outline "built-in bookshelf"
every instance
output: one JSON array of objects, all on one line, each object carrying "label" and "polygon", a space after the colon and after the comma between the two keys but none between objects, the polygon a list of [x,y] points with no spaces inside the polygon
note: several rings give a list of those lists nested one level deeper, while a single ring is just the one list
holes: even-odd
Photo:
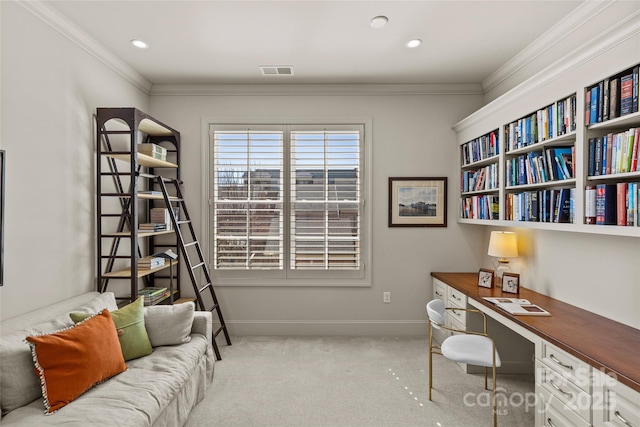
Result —
[{"label": "built-in bookshelf", "polygon": [[509,123],[504,126],[505,153],[504,157],[505,171],[505,184],[504,219],[508,221],[517,221],[559,223],[573,223],[575,216],[574,204],[575,198],[575,150],[577,115],[576,94],[572,94]]},{"label": "built-in bookshelf", "polygon": [[640,142],[640,114],[638,106],[639,78],[639,65],[637,64],[585,88],[585,160],[586,177],[585,182],[585,207],[584,224],[613,227],[638,227],[640,220],[638,205],[640,181],[640,163],[638,157]]},{"label": "built-in bookshelf", "polygon": [[499,135],[500,130],[496,129],[465,143],[460,146],[461,181],[460,218],[487,220],[499,220],[499,188],[500,184],[499,159],[500,150]]},{"label": "built-in bookshelf", "polygon": [[[640,114],[638,106],[640,87],[638,72],[640,64],[631,65],[588,85],[583,82],[575,91],[560,98],[551,98],[542,106],[501,125],[495,130],[470,141],[463,141],[460,146],[461,181],[459,222],[491,225],[510,226],[640,237],[640,160]],[[485,187],[476,187],[480,170],[498,175]],[[495,140],[496,152],[485,152],[487,141]],[[498,213],[494,213],[486,206],[497,207]],[[504,111],[496,116],[506,117]],[[490,212],[490,216],[482,216],[486,211]],[[483,151],[475,153],[481,146]]]}]

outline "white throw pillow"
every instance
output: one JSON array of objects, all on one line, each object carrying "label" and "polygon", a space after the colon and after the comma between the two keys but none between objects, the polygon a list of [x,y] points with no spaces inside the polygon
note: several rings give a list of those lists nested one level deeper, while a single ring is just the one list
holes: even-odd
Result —
[{"label": "white throw pillow", "polygon": [[189,302],[172,305],[145,306],[144,311],[144,321],[148,336],[151,343],[152,347],[156,347],[166,345],[179,345],[190,341],[190,337],[194,314],[195,306],[193,302]]}]

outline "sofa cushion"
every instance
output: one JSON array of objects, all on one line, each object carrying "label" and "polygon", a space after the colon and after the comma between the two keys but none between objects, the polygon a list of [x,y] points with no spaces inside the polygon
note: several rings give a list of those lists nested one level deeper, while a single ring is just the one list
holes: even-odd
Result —
[{"label": "sofa cushion", "polygon": [[33,362],[30,348],[25,340],[26,336],[48,333],[74,325],[68,315],[69,310],[88,313],[96,313],[105,308],[114,311],[117,307],[114,294],[110,292],[100,294],[92,292],[57,303],[53,306],[37,310],[2,322],[0,345],[0,407],[3,414],[29,403],[41,397],[41,389],[38,377],[33,371]]},{"label": "sofa cushion", "polygon": [[193,301],[179,304],[163,306],[150,306],[144,307],[144,312],[145,326],[152,346],[155,347],[167,345],[177,345],[189,342],[195,307]]},{"label": "sofa cushion", "polygon": [[35,365],[42,387],[42,393],[47,413],[52,413],[71,402],[91,387],[127,369],[121,351],[115,326],[108,310],[105,309],[99,313],[67,329],[49,334],[26,337],[30,345]]},{"label": "sofa cushion", "polygon": [[[118,310],[112,311],[111,315],[118,333],[118,336],[124,359],[126,361],[148,355],[153,351],[145,328],[144,315],[144,298],[140,297],[135,301]],[[69,314],[72,320],[77,323],[88,318],[92,314],[73,312]]]}]

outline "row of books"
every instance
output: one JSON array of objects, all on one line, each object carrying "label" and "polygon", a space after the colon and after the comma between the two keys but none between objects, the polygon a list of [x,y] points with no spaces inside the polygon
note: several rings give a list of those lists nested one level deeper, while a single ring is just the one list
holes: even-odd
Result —
[{"label": "row of books", "polygon": [[142,223],[138,224],[138,230],[141,232],[152,232],[165,231],[169,228],[167,223],[156,223],[152,222],[150,223]]},{"label": "row of books", "polygon": [[498,131],[496,130],[489,133],[464,144],[461,147],[461,164],[465,165],[469,164],[495,156],[499,155],[499,150]]},{"label": "row of books", "polygon": [[138,152],[152,157],[161,160],[166,161],[167,155],[167,148],[151,143],[142,143],[138,145]]},{"label": "row of books", "polygon": [[159,300],[163,299],[169,295],[170,291],[165,287],[146,287],[138,291],[139,295],[144,297],[144,305],[151,305]]},{"label": "row of books", "polygon": [[560,136],[576,130],[576,95],[574,94],[566,98],[556,102],[527,116],[510,123],[504,129],[506,150],[511,151]]},{"label": "row of books", "polygon": [[153,256],[149,256],[138,259],[138,267],[142,269],[151,269],[159,267],[164,266],[165,262],[165,258]]},{"label": "row of books", "polygon": [[610,133],[601,137],[590,138],[588,142],[588,175],[593,176],[614,174],[630,172],[640,171],[640,165],[638,161],[638,157],[640,148],[640,128],[630,128],[629,130],[618,133]]},{"label": "row of books", "polygon": [[635,226],[640,224],[640,212],[638,205],[640,197],[639,188],[640,183],[636,182],[622,182],[613,184],[599,184],[592,186],[587,186],[585,193],[585,220],[586,224],[629,226]]},{"label": "row of books", "polygon": [[479,195],[477,196],[465,197],[460,200],[460,208],[461,218],[474,219],[492,219],[496,220],[499,219],[499,196],[495,195]]},{"label": "row of books", "polygon": [[532,184],[569,179],[574,177],[573,164],[574,166],[575,150],[573,146],[571,147],[561,147],[549,148],[539,151],[535,151],[519,156],[513,158],[506,161],[506,171],[507,185],[510,186]]},{"label": "row of books", "polygon": [[533,222],[558,223],[574,223],[575,219],[575,188],[564,188],[560,189],[553,189],[523,192],[519,193],[510,193],[506,195],[505,208],[505,220]]},{"label": "row of books", "polygon": [[468,170],[462,172],[461,183],[461,188],[462,192],[477,191],[494,189],[498,189],[498,164],[494,163],[478,170]]},{"label": "row of books", "polygon": [[633,113],[638,112],[638,95],[640,91],[639,72],[639,66],[637,65],[619,74],[603,80],[586,90],[585,97],[585,124],[588,125],[602,122]]}]

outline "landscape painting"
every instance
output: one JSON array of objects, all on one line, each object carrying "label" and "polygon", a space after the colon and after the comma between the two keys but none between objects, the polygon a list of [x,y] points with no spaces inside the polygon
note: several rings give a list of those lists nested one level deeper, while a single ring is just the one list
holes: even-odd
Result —
[{"label": "landscape painting", "polygon": [[400,178],[394,177],[389,179],[389,227],[446,227],[446,201],[447,177],[427,178]]}]

